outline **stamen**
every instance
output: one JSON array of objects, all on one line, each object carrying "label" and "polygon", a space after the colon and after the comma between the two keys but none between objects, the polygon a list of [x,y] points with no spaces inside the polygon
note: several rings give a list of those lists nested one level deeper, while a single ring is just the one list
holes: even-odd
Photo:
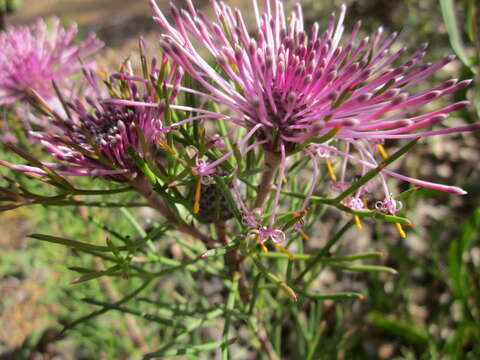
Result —
[{"label": "stamen", "polygon": [[274,244],[282,253],[286,254],[289,258],[293,260],[294,258],[295,260],[295,256],[286,249],[281,245],[277,243],[274,242]]},{"label": "stamen", "polygon": [[406,238],[407,235],[406,234],[401,224],[400,223],[396,223],[396,226],[397,230],[402,238]]},{"label": "stamen", "polygon": [[194,199],[194,214],[198,214],[198,213],[200,209],[200,205],[201,189],[201,177],[198,177],[198,181],[197,181]]},{"label": "stamen", "polygon": [[365,210],[366,209],[368,209],[368,201],[367,197],[363,197],[363,202]]},{"label": "stamen", "polygon": [[387,159],[388,158],[388,154],[382,144],[378,144],[377,146],[380,153],[384,159]]},{"label": "stamen", "polygon": [[358,215],[354,215],[355,225],[356,223],[357,228],[361,230],[363,227],[360,217]]},{"label": "stamen", "polygon": [[103,69],[99,69],[98,68],[97,73],[102,79],[107,79],[108,77],[108,76],[105,70]]},{"label": "stamen", "polygon": [[260,239],[260,235],[257,235],[257,240],[262,250],[262,252],[267,253],[268,253],[268,249],[265,245]]},{"label": "stamen", "polygon": [[299,233],[304,240],[309,240],[309,236],[301,230],[300,229]]},{"label": "stamen", "polygon": [[337,179],[337,178],[334,172],[333,168],[329,159],[326,159],[326,165],[329,173],[332,180],[336,181]]},{"label": "stamen", "polygon": [[158,140],[159,144],[169,152],[173,155],[176,155],[176,151],[171,147],[164,141],[162,140]]}]

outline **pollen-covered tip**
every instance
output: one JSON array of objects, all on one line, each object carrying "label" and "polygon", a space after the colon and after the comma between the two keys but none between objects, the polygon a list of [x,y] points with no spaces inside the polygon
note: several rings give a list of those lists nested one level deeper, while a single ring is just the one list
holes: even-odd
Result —
[{"label": "pollen-covered tip", "polygon": [[442,121],[448,117],[449,116],[445,114],[442,114],[434,116],[428,120],[429,125],[437,123]]},{"label": "pollen-covered tip", "polygon": [[356,99],[356,100],[358,103],[362,103],[367,101],[371,99],[373,95],[372,93],[366,93],[359,95]]},{"label": "pollen-covered tip", "polygon": [[456,55],[452,54],[450,55],[448,55],[441,60],[442,63],[446,64],[456,59]]},{"label": "pollen-covered tip", "polygon": [[342,126],[349,127],[354,126],[359,124],[359,120],[357,119],[344,119],[340,121],[335,125],[337,126]]},{"label": "pollen-covered tip", "polygon": [[296,100],[297,96],[297,93],[293,91],[291,92],[289,92],[287,96],[287,101],[288,103],[292,103]]},{"label": "pollen-covered tip", "polygon": [[423,100],[428,101],[432,100],[436,98],[437,98],[442,95],[442,92],[440,91],[431,91],[423,96]]},{"label": "pollen-covered tip", "polygon": [[468,192],[459,187],[453,186],[449,186],[448,188],[447,186],[446,192],[452,193],[453,194],[462,195],[466,195],[467,193]]},{"label": "pollen-covered tip", "polygon": [[468,86],[472,83],[473,79],[466,79],[461,81],[456,84],[457,89],[458,89]]},{"label": "pollen-covered tip", "polygon": [[396,106],[406,101],[409,96],[409,94],[407,93],[401,93],[393,99],[392,100],[391,104],[394,106]]},{"label": "pollen-covered tip", "polygon": [[457,103],[456,103],[448,107],[448,112],[452,112],[457,111],[463,109],[468,106],[469,106],[470,102],[468,101],[462,101]]}]

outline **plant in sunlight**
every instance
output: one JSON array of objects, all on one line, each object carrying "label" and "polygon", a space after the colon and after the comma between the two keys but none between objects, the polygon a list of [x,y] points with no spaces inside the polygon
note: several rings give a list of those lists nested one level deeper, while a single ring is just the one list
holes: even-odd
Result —
[{"label": "plant in sunlight", "polygon": [[[420,180],[391,169],[391,164],[412,150],[422,137],[480,130],[478,123],[453,127],[439,126],[451,113],[469,106],[467,100],[444,104],[448,95],[468,86],[471,80],[452,79],[420,91],[417,87],[454,59],[451,55],[435,63],[421,63],[427,48],[426,44],[409,53],[407,49],[393,50],[397,34],[384,35],[382,29],[360,40],[360,22],[345,36],[346,5],[328,19],[325,26],[316,23],[306,30],[300,3],[288,15],[281,0],[252,1],[256,29],[249,33],[241,12],[222,2],[212,1],[213,19],[209,19],[188,0],[181,10],[172,5],[169,17],[151,0],[155,20],[165,32],[160,35],[161,55],[150,59],[143,40],[139,40],[138,61],[133,56],[122,63],[116,71],[100,71],[77,58],[92,54],[100,46],[93,36],[78,45],[69,45],[77,29],[63,30],[56,21],[52,38],[43,23],[0,34],[0,41],[8,51],[0,54],[0,67],[6,75],[0,81],[0,101],[33,107],[29,116],[45,118],[49,124],[17,130],[16,143],[4,138],[4,146],[15,156],[0,161],[15,177],[2,176],[5,184],[0,189],[0,210],[36,204],[46,207],[73,206],[84,210],[102,207],[122,219],[113,228],[94,220],[107,235],[106,241],[39,234],[29,235],[34,239],[64,245],[79,255],[73,285],[113,277],[125,287],[121,299],[84,299],[102,309],[67,323],[68,330],[110,310],[132,314],[155,323],[163,339],[160,350],[146,354],[145,358],[190,354],[219,349],[223,359],[231,358],[230,347],[249,344],[270,359],[282,358],[282,325],[273,333],[273,323],[294,318],[301,330],[292,338],[291,354],[312,360],[318,352],[318,341],[304,333],[307,325],[313,334],[321,334],[324,324],[320,321],[322,300],[365,299],[363,291],[320,289],[314,282],[324,270],[396,274],[396,269],[382,265],[383,251],[343,254],[338,251],[342,236],[355,224],[359,231],[373,219],[394,224],[399,236],[405,238],[412,223],[406,218],[402,201],[423,187],[463,196],[466,192],[459,187]],[[343,213],[350,215],[331,232],[321,226],[322,219]],[[199,340],[200,328],[224,326],[218,335]],[[412,184],[405,192],[395,193],[390,177]],[[134,237],[123,234],[119,229],[123,219],[137,232]],[[140,207],[149,208],[154,215],[146,227]],[[91,259],[102,259],[106,268],[88,268]],[[81,70],[84,77],[69,80],[68,76]],[[319,248],[310,245],[312,238],[323,239]],[[83,92],[69,92],[73,86],[82,86]],[[126,303],[135,298],[138,302],[131,308]],[[238,326],[249,331],[233,333]],[[390,140],[409,140],[405,144]]]}]

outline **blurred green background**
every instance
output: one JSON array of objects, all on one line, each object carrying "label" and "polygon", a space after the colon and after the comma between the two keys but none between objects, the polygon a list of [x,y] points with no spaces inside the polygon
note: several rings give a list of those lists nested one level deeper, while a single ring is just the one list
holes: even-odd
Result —
[{"label": "blurred green background", "polygon": [[[478,134],[463,133],[424,140],[401,164],[401,172],[432,181],[461,186],[470,192],[465,196],[452,196],[431,191],[419,192],[407,201],[405,214],[415,223],[405,239],[401,239],[391,226],[369,221],[362,230],[351,228],[340,244],[346,250],[377,250],[386,252],[385,264],[398,270],[399,274],[393,277],[382,274],[355,275],[325,271],[317,286],[345,290],[361,290],[367,296],[364,301],[322,302],[322,333],[319,339],[319,350],[311,359],[480,359],[480,150]],[[90,219],[104,220],[120,234],[133,236],[128,216],[120,210],[35,207],[0,213],[0,355],[0,359],[136,359],[143,353],[157,349],[162,343],[162,326],[137,317],[112,311],[60,337],[60,324],[90,312],[94,307],[79,300],[85,297],[98,298],[101,293],[113,301],[131,289],[128,283],[108,278],[79,285],[74,289],[68,284],[74,277],[67,266],[85,266],[75,254],[62,247],[35,242],[23,236],[31,232],[53,234],[60,236],[102,238],[106,233]],[[103,65],[116,64],[136,49],[138,36],[143,34],[152,49],[157,49],[157,30],[145,1],[115,0],[24,0],[23,6],[5,19],[8,24],[28,23],[38,17],[59,16],[63,22],[78,21],[82,34],[94,30],[107,45],[103,53]],[[386,33],[401,32],[395,47],[408,46],[412,51],[423,42],[430,43],[425,61],[434,61],[454,52],[451,45],[452,33],[445,23],[439,1],[431,0],[381,1],[348,1],[347,31],[361,18],[363,37],[383,25]],[[432,86],[450,78],[471,78],[478,69],[478,29],[470,24],[480,17],[480,4],[474,0],[446,2],[452,3],[463,50],[470,62],[469,67],[457,60],[436,73],[423,87]],[[343,1],[302,1],[307,24],[318,20],[323,27],[329,14],[339,8]],[[289,342],[296,329],[293,319],[286,318],[281,329],[283,359],[290,359]],[[473,104],[469,109],[452,115],[446,122],[452,126],[479,120]],[[478,82],[460,94],[455,94],[455,100],[478,98]],[[255,359],[260,358],[247,345],[238,350],[238,359]],[[326,215],[319,228],[325,231],[333,227],[339,218]],[[228,2],[248,11],[250,2],[237,0]],[[318,247],[325,238],[312,236],[310,248]],[[102,261],[93,259],[91,267],[103,268]],[[149,213],[135,213],[139,219],[149,219]],[[172,277],[165,280],[175,282],[184,279]],[[207,0],[201,5],[209,12]],[[157,1],[166,9],[167,1]],[[398,184],[399,190],[405,190],[405,184]]]}]

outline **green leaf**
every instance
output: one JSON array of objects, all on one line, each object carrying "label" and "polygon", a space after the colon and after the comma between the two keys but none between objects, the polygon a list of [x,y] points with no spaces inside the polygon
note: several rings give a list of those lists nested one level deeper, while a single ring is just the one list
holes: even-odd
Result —
[{"label": "green leaf", "polygon": [[396,319],[392,319],[381,313],[377,312],[371,312],[368,316],[369,320],[378,327],[387,332],[393,335],[404,339],[411,343],[420,344],[425,344],[429,341],[427,335],[422,333],[416,329],[418,328],[417,324],[410,325],[402,323]]},{"label": "green leaf", "polygon": [[165,318],[151,314],[141,312],[124,307],[117,305],[88,298],[85,298],[81,300],[86,303],[94,305],[101,306],[107,309],[121,311],[119,312],[130,314],[139,317],[161,324],[165,326],[180,328],[185,328],[180,324],[176,323],[174,320]]},{"label": "green leaf", "polygon": [[351,271],[368,272],[383,272],[395,275],[399,273],[394,269],[389,267],[373,265],[349,265],[335,264],[331,264],[332,267],[339,268],[345,270]]},{"label": "green leaf", "polygon": [[147,163],[146,163],[132,146],[128,146],[126,150],[129,155],[138,167],[142,172],[148,179],[153,186],[154,184],[154,186],[158,184],[158,180],[155,174],[150,168]]},{"label": "green leaf", "polygon": [[457,21],[453,0],[440,0],[441,10],[442,14],[449,37],[450,43],[452,47],[456,54],[459,58],[472,72],[476,73],[476,69],[473,67],[464,47]]},{"label": "green leaf", "polygon": [[156,358],[168,357],[186,355],[195,355],[206,351],[215,350],[219,348],[223,348],[228,346],[236,342],[237,338],[233,338],[226,341],[221,341],[205,343],[200,345],[187,346],[182,348],[169,350],[153,352],[148,354],[145,354],[143,358],[144,360]]},{"label": "green leaf", "polygon": [[329,251],[334,244],[336,244],[354,223],[353,221],[349,221],[333,236],[323,248],[318,251],[318,252],[311,261],[305,268],[299,276],[294,280],[294,284],[299,283],[306,274],[312,270],[318,265],[319,265],[321,261]]},{"label": "green leaf", "polygon": [[317,300],[353,300],[351,299],[358,300],[363,300],[366,298],[363,294],[355,292],[348,292],[326,293],[315,293],[298,291],[299,293],[300,294],[310,299]]},{"label": "green leaf", "polygon": [[225,316],[224,329],[223,327],[221,350],[221,360],[229,360],[228,341],[229,341],[228,336],[231,324],[231,314],[234,309],[236,297],[237,295],[240,275],[237,271],[233,276],[232,286],[231,286],[227,301],[226,310],[228,311]]},{"label": "green leaf", "polygon": [[454,293],[456,297],[461,299],[467,297],[470,292],[470,287],[467,276],[468,269],[464,261],[464,254],[469,251],[472,244],[478,237],[480,226],[480,208],[477,208],[473,214],[465,223],[463,226],[461,235],[450,243],[448,250],[448,268],[450,273],[451,285]]},{"label": "green leaf", "polygon": [[80,283],[98,278],[104,276],[108,275],[112,275],[114,274],[121,269],[121,265],[116,265],[108,269],[100,271],[96,271],[85,274],[69,282],[69,285],[79,284]]},{"label": "green leaf", "polygon": [[208,250],[208,251],[201,255],[202,258],[211,258],[221,256],[239,247],[240,243],[238,241],[235,241],[231,242],[225,246]]},{"label": "green leaf", "polygon": [[[32,234],[27,236],[28,237],[43,241],[64,245],[71,248],[82,250],[96,251],[103,252],[111,252],[110,248],[106,246],[95,245],[81,242],[75,240],[47,235],[39,234]],[[119,247],[119,249],[124,250],[124,247]]]},{"label": "green leaf", "polygon": [[39,168],[45,172],[47,176],[51,179],[53,185],[57,186],[67,191],[70,191],[74,190],[73,186],[63,177],[55,172],[54,170],[47,167],[41,161],[37,159],[32,155],[18,148],[12,144],[6,142],[5,146],[12,151],[23,158],[28,161],[33,165]]},{"label": "green leaf", "polygon": [[475,41],[477,36],[478,36],[475,32],[477,19],[475,17],[476,13],[475,4],[476,0],[467,0],[466,23],[466,29],[469,39],[473,44]]},{"label": "green leaf", "polygon": [[150,280],[145,281],[142,285],[118,301],[100,310],[95,311],[72,322],[67,324],[62,331],[62,334],[80,324],[90,320],[109,311],[113,309],[113,306],[118,306],[129,301],[134,298],[140,293],[151,283],[151,278]]}]

